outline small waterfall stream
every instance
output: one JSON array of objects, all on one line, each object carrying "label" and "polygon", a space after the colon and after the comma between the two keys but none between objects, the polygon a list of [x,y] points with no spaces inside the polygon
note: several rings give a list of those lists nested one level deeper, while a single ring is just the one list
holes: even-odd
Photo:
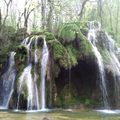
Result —
[{"label": "small waterfall stream", "polygon": [[[36,109],[38,110],[39,108],[38,89],[36,84],[37,80],[37,75],[35,69],[36,71],[36,64],[35,66],[34,75],[34,79],[33,77],[31,71],[32,73],[33,64],[32,66],[31,59],[31,49],[32,39],[26,38],[27,39],[23,40],[22,45],[24,45],[26,48],[27,49],[28,63],[27,67],[25,67],[20,77],[19,78],[19,83],[18,94],[19,92],[18,96],[17,107],[17,111],[19,108],[20,96],[23,89],[25,86],[27,89],[27,110],[32,110]],[[37,48],[36,46],[37,42],[35,44],[34,59],[35,63],[37,63],[37,58],[36,51],[37,53]],[[37,41],[37,39],[35,40]]]},{"label": "small waterfall stream", "polygon": [[[38,62],[38,58],[37,51],[38,53],[37,44],[37,39],[36,39],[34,44],[35,48],[34,53],[34,68],[33,66],[31,60],[32,62],[31,57],[31,49],[32,39],[29,40],[28,38],[26,39],[22,42],[22,46],[23,45],[27,48],[28,54],[28,66],[24,68],[24,69],[20,77],[19,78],[19,88],[18,92],[19,92],[17,105],[17,109],[19,109],[20,96],[24,87],[27,87],[27,110],[38,110],[40,109],[41,111],[46,110],[46,77],[45,79],[46,75],[47,66],[49,54],[48,48],[44,37],[43,40],[43,44],[44,42],[42,50],[41,65],[41,70],[40,74],[41,78],[40,89],[40,97],[39,96],[37,81],[39,77],[37,72],[38,70],[36,69],[38,69],[37,65],[39,61]],[[41,106],[40,108],[39,98],[42,98],[41,99]],[[31,74],[33,68],[34,70],[34,71],[33,75]]]},{"label": "small waterfall stream", "polygon": [[19,93],[18,97],[17,110],[19,108],[20,94],[22,92],[22,88],[23,88],[25,84],[27,87],[28,92],[27,103],[27,110],[32,110],[33,106],[34,108],[33,101],[33,93],[34,95],[33,90],[34,90],[33,85],[33,81],[31,73],[32,66],[30,63],[24,70],[19,79]]},{"label": "small waterfall stream", "polygon": [[106,33],[107,38],[109,41],[109,55],[113,69],[114,69],[114,76],[113,74],[114,78],[114,80],[115,88],[114,86],[115,90],[115,100],[119,107],[120,103],[119,100],[120,102],[120,64],[119,60],[116,55],[115,52],[116,50],[117,52],[117,48],[116,49],[115,51],[115,47],[116,47],[118,46],[115,46],[115,40],[112,39],[111,36],[110,36]]},{"label": "small waterfall stream", "polygon": [[0,107],[3,108],[7,109],[8,108],[11,97],[14,90],[14,84],[16,76],[15,62],[14,57],[16,53],[15,52],[11,52],[10,54],[8,66],[7,71],[1,76],[2,82],[3,80],[2,88],[0,92],[0,93],[2,97],[2,102],[0,99]]},{"label": "small waterfall stream", "polygon": [[34,58],[34,64],[35,62],[34,71],[34,82],[35,96],[35,100],[37,101],[34,101],[37,107],[37,110],[40,109],[39,96],[38,90],[37,83],[36,83],[39,76],[37,74],[37,65],[38,61],[37,50],[38,52],[37,45],[37,40],[35,41],[35,45]]},{"label": "small waterfall stream", "polygon": [[44,37],[44,42],[42,54],[41,67],[41,110],[45,110],[46,108],[46,94],[45,93],[46,89],[45,91],[46,87],[45,89],[46,84],[45,86],[46,81],[45,81],[47,66],[49,54],[48,48]]},{"label": "small waterfall stream", "polygon": [[107,88],[106,81],[105,73],[104,68],[103,60],[101,55],[96,45],[96,34],[97,30],[98,30],[102,29],[100,28],[100,24],[97,25],[99,26],[94,26],[94,22],[90,22],[90,26],[88,34],[88,39],[93,49],[93,51],[97,59],[97,63],[99,68],[100,78],[100,86],[102,93],[103,98],[104,108],[105,108],[109,109],[108,96]]}]

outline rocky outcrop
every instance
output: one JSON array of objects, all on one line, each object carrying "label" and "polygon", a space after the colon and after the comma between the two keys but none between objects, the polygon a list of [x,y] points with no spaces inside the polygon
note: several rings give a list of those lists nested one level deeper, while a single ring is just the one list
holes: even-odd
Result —
[{"label": "rocky outcrop", "polygon": [[[43,42],[43,37],[45,37],[49,50],[50,55],[49,56],[49,60],[46,73],[47,73],[46,78],[46,89],[47,107],[51,108],[54,107],[69,107],[80,108],[81,106],[94,107],[99,107],[101,104],[102,98],[101,91],[99,85],[100,84],[99,79],[99,75],[98,66],[96,60],[96,58],[92,50],[92,47],[90,43],[87,39],[87,29],[83,29],[87,26],[85,25],[82,29],[81,24],[75,23],[71,23],[73,24],[66,24],[62,26],[61,27],[59,31],[58,36],[56,37],[51,33],[45,31],[43,32],[38,33],[34,35],[32,33],[29,37],[28,41],[32,40],[31,41],[30,49],[31,47],[30,57],[30,62],[31,62],[33,66],[31,74],[34,76],[34,72],[36,72],[38,81],[37,80],[37,85],[40,85],[40,78],[41,58]],[[17,77],[14,88],[14,92],[12,98],[10,102],[10,108],[16,108],[17,104],[18,88],[18,84],[19,78],[23,70],[28,63],[28,55],[27,57],[28,52],[25,46],[23,45],[17,45],[19,46],[15,47],[16,55],[15,57],[17,73]],[[112,72],[113,74],[113,69],[109,63],[110,58],[108,52],[110,52],[111,46],[110,47],[110,42],[105,32],[103,31],[98,31],[97,34],[96,44],[101,53],[102,54],[105,65],[105,70],[108,78],[110,82],[108,83],[109,88],[113,88],[112,86],[113,82],[112,78],[113,78]],[[27,90],[24,89],[20,96],[21,98],[20,105],[19,109],[26,109],[27,107]],[[114,97],[113,92],[109,91],[109,94],[111,98],[112,98],[110,102],[115,106],[113,103],[114,103]],[[36,48],[35,47],[37,47],[37,51],[38,63],[35,63],[34,53]],[[37,39],[37,45],[35,46],[36,42]]]}]

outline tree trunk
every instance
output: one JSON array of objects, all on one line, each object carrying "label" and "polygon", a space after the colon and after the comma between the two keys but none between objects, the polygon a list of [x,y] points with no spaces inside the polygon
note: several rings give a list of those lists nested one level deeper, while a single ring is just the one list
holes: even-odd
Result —
[{"label": "tree trunk", "polygon": [[101,26],[103,25],[103,20],[102,16],[103,12],[102,7],[102,1],[100,0],[98,0],[98,13],[100,18]]},{"label": "tree trunk", "polygon": [[90,0],[85,0],[82,2],[82,6],[79,14],[78,15],[80,19],[81,19],[83,15],[83,11],[85,6],[87,2],[88,1]]},{"label": "tree trunk", "polygon": [[1,9],[0,10],[0,32],[1,30],[2,25],[1,27],[2,24],[2,20]]},{"label": "tree trunk", "polygon": [[116,37],[118,40],[118,28],[119,16],[119,4],[120,4],[119,0],[117,0],[117,9],[116,22],[116,28],[115,29]]},{"label": "tree trunk", "polygon": [[52,4],[51,1],[52,0],[48,0],[49,6],[49,10],[50,8],[48,15],[47,24],[47,28],[49,32],[52,32],[52,22],[53,10],[54,9]]},{"label": "tree trunk", "polygon": [[110,25],[111,29],[110,27],[111,31],[113,31],[112,20],[112,15],[111,10],[109,10],[110,18]]},{"label": "tree trunk", "polygon": [[29,19],[25,18],[24,25],[24,26],[27,30],[28,26],[28,20]]},{"label": "tree trunk", "polygon": [[42,28],[45,29],[46,27],[46,0],[41,0],[41,6],[42,4],[41,8],[41,12],[42,20],[41,19],[42,23]]},{"label": "tree trunk", "polygon": [[3,21],[3,25],[5,25],[7,17],[8,17],[9,7],[12,2],[12,0],[9,0],[8,3],[4,0],[7,8],[6,9],[6,14]]}]

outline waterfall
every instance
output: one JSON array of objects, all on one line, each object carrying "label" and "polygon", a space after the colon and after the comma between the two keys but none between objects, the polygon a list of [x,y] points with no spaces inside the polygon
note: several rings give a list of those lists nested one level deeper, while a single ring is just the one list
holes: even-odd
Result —
[{"label": "waterfall", "polygon": [[[39,110],[40,108],[38,89],[37,85],[37,81],[39,77],[37,71],[38,67],[37,67],[39,60],[38,61],[38,56],[37,41],[38,39],[33,40],[35,41],[34,46],[35,46],[34,55],[34,67],[32,64],[31,56],[32,52],[31,54],[31,49],[32,39],[30,39],[26,38],[22,43],[26,48],[28,52],[28,63],[27,67],[25,67],[20,77],[19,78],[19,87],[18,92],[19,92],[17,105],[17,109],[19,109],[20,96],[22,92],[22,89],[23,91],[25,86],[27,89],[27,110],[35,110],[33,109]],[[41,100],[41,110],[45,110],[46,108],[46,86],[45,82],[46,83],[45,79],[46,75],[47,66],[49,54],[48,48],[44,37],[43,42],[44,42],[43,46],[41,62],[41,72],[40,77],[41,75],[40,93],[41,97],[40,96]],[[34,69],[34,73],[32,77],[32,74],[32,69]]]},{"label": "waterfall", "polygon": [[47,66],[49,54],[48,48],[44,37],[44,43],[42,53],[41,67],[41,110],[45,110],[46,108],[46,89],[45,91],[46,87],[45,89],[46,84],[45,86],[46,81],[45,81]]},{"label": "waterfall", "polygon": [[105,108],[109,108],[108,98],[108,94],[107,89],[106,80],[104,68],[103,60],[101,55],[96,45],[96,34],[97,30],[100,30],[100,24],[97,25],[99,26],[94,26],[94,22],[90,22],[90,26],[88,34],[88,39],[92,47],[94,53],[97,59],[97,63],[99,68],[100,78],[100,86],[102,93],[104,106]]},{"label": "waterfall", "polygon": [[0,93],[2,97],[1,101],[0,99],[0,104],[1,108],[6,108],[7,109],[8,108],[11,97],[14,90],[14,84],[16,76],[15,62],[14,57],[16,53],[15,52],[11,52],[10,55],[8,65],[8,67],[4,74],[1,76],[1,80],[3,81],[2,85],[2,89],[1,89]]},{"label": "waterfall", "polygon": [[33,101],[33,93],[34,95],[33,90],[34,90],[33,85],[33,81],[31,73],[32,66],[30,63],[24,70],[19,79],[19,93],[18,97],[17,110],[19,107],[20,95],[22,91],[23,86],[24,87],[27,87],[28,94],[27,101],[27,110],[32,110],[34,106]]},{"label": "waterfall", "polygon": [[39,102],[37,83],[36,83],[37,81],[37,77],[38,79],[36,72],[36,63],[38,62],[37,55],[37,39],[35,39],[36,43],[35,44],[34,59],[35,66],[34,71],[34,77],[33,77],[31,72],[32,72],[33,67],[31,57],[31,49],[32,39],[26,38],[27,39],[23,40],[22,45],[24,45],[26,48],[28,52],[28,63],[27,67],[25,67],[20,77],[19,78],[19,83],[18,94],[17,109],[19,109],[20,96],[24,87],[28,88],[27,89],[27,110],[32,110],[37,109],[38,111],[39,107]]},{"label": "waterfall", "polygon": [[[115,40],[112,39],[111,36],[106,33],[107,38],[109,41],[109,55],[111,62],[111,64],[114,70],[114,74],[113,72],[114,76],[113,74],[114,78],[115,90],[115,100],[118,105],[120,105],[120,101],[119,103],[120,99],[120,63],[115,53],[115,47],[118,47],[116,46],[115,45]],[[117,51],[117,48],[116,49]]]},{"label": "waterfall", "polygon": [[38,107],[40,107],[39,102],[39,97],[37,85],[36,83],[38,78],[37,71],[37,65],[38,61],[37,50],[38,52],[37,45],[37,39],[35,42],[35,46],[34,57],[34,61],[35,65],[34,70],[34,82],[35,96],[35,100],[37,101],[34,101],[37,107],[37,109],[41,109]]}]

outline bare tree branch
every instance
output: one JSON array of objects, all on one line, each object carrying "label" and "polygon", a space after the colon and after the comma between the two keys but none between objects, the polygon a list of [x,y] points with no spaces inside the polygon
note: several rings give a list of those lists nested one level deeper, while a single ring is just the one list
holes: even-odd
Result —
[{"label": "bare tree branch", "polygon": [[83,11],[86,4],[89,0],[85,0],[82,2],[82,6],[79,14],[78,15],[80,18],[81,19],[83,15]]},{"label": "bare tree branch", "polygon": [[8,16],[9,8],[11,2],[12,4],[12,0],[9,0],[7,4],[7,2],[8,1],[4,0],[5,3],[7,8],[6,9],[6,14],[3,21],[3,25],[4,25]]}]

